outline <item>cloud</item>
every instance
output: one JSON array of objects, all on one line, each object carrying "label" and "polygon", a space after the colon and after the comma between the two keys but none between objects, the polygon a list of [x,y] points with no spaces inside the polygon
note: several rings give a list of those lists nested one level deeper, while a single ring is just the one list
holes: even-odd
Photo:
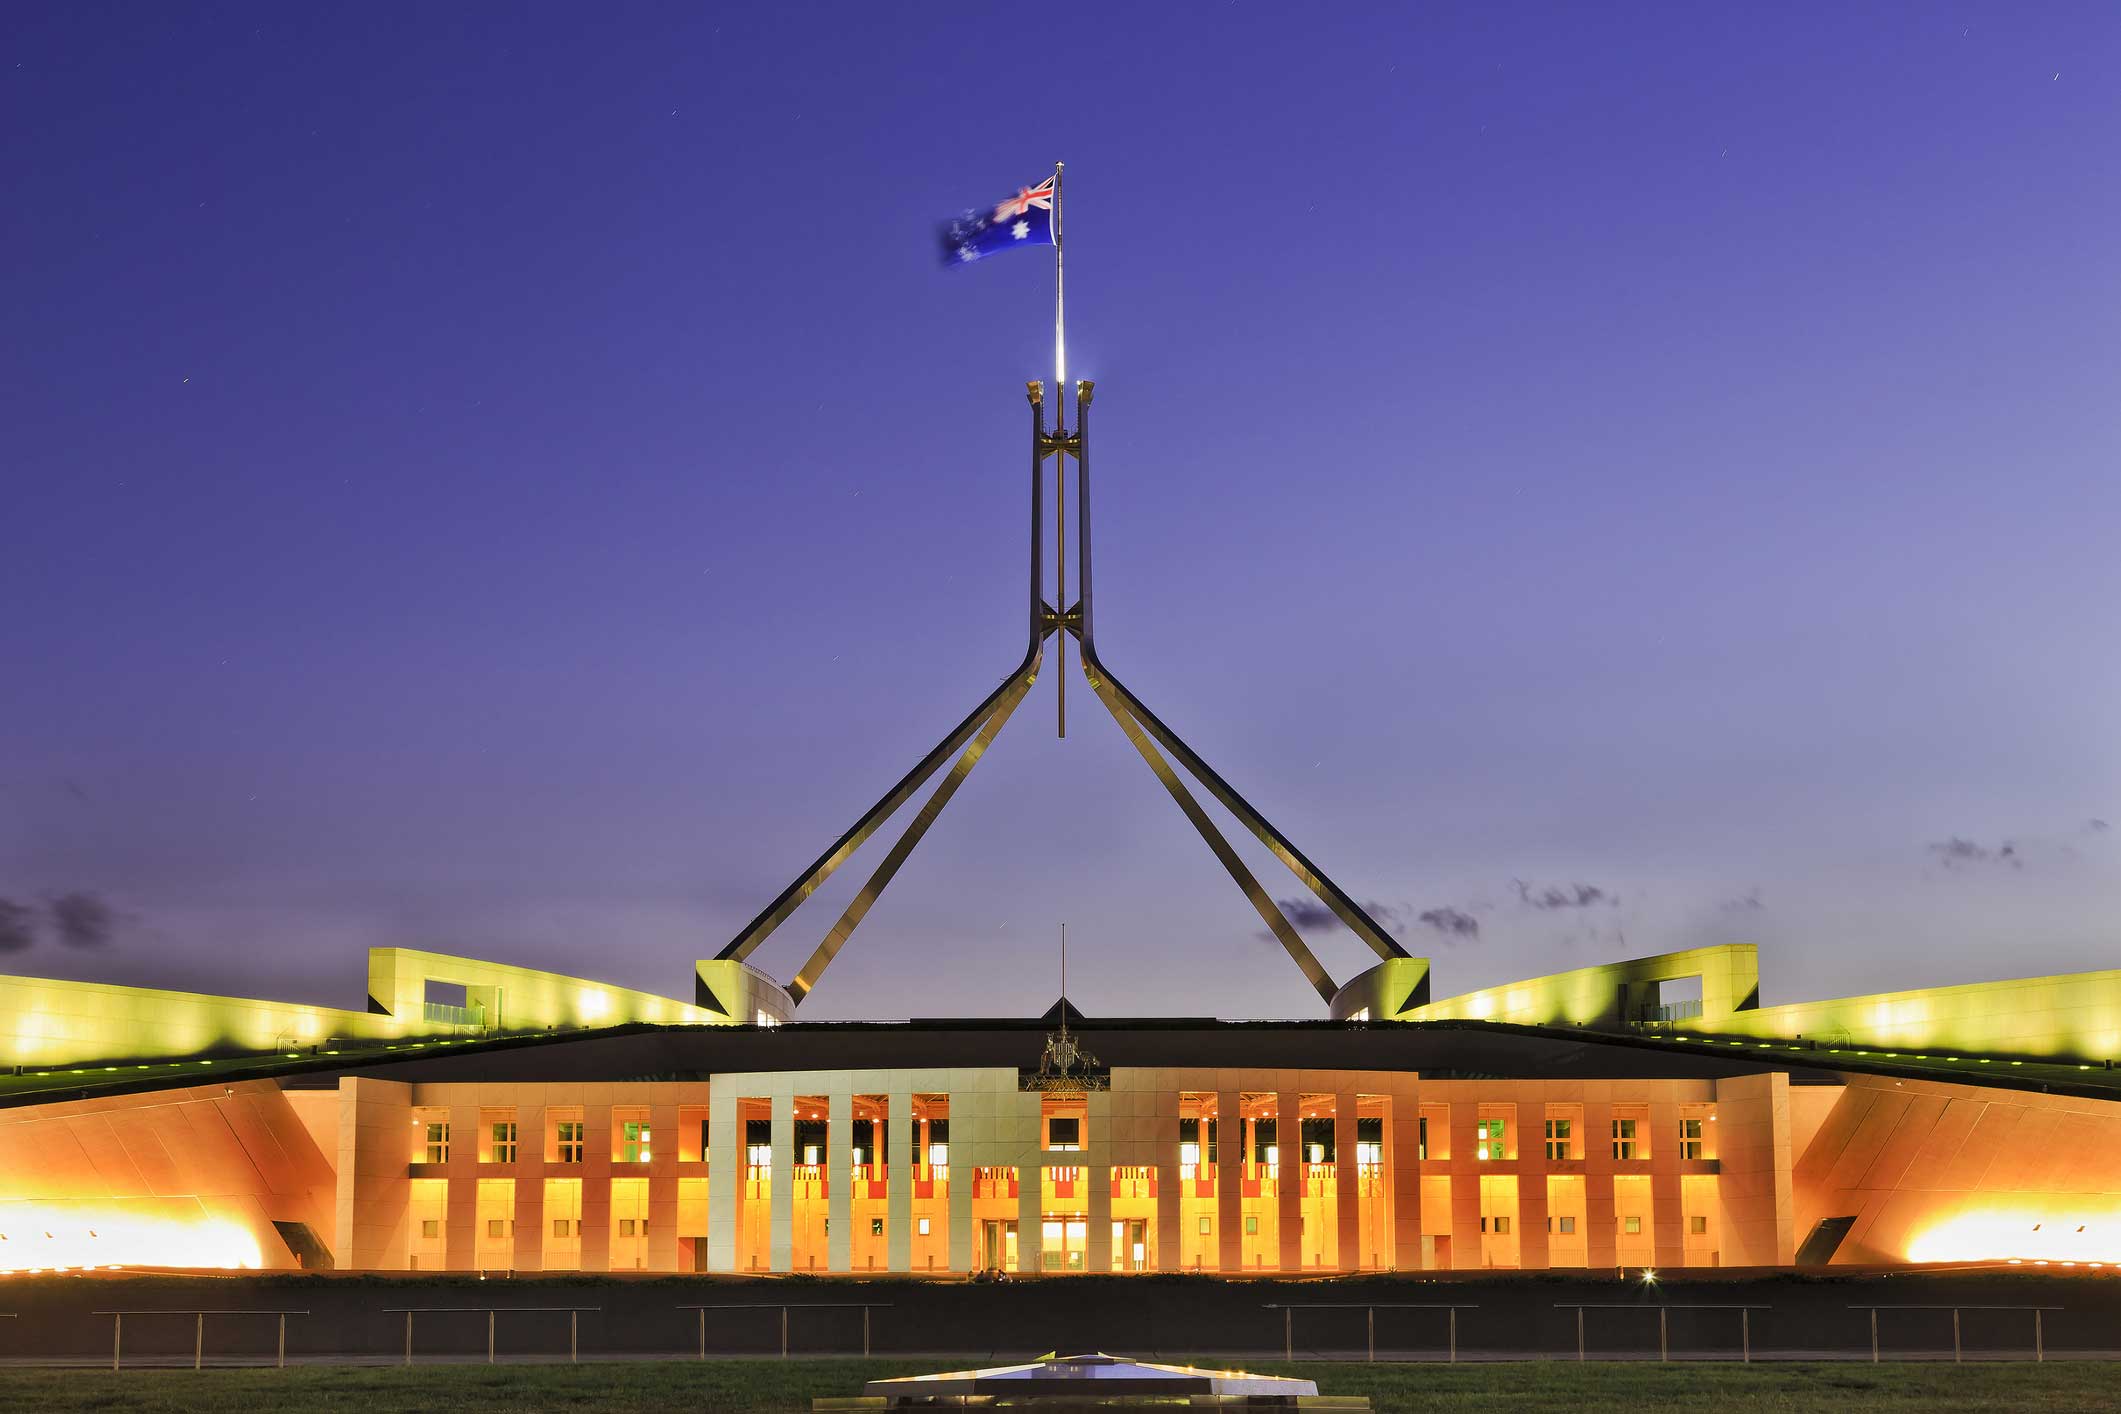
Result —
[{"label": "cloud", "polygon": [[[1295,928],[1302,933],[1316,933],[1328,931],[1340,926],[1338,916],[1328,907],[1314,898],[1292,897],[1274,901]],[[1405,921],[1408,910],[1368,899],[1359,906],[1379,925],[1388,928]]]},{"label": "cloud", "polygon": [[2007,840],[1992,848],[1963,837],[1955,836],[1928,844],[1925,849],[1949,872],[1960,872],[1989,867],[2022,869],[2024,860],[2016,844]]},{"label": "cloud", "polygon": [[2107,833],[2111,828],[2110,822],[2102,818],[2093,818],[2088,821],[2086,827],[2087,833],[2098,834]]},{"label": "cloud", "polygon": [[1417,921],[1433,929],[1451,943],[1478,940],[1481,926],[1474,916],[1457,908],[1445,906],[1428,910],[1418,914]]},{"label": "cloud", "polygon": [[1581,883],[1562,885],[1533,886],[1522,880],[1514,880],[1520,901],[1530,908],[1541,911],[1590,907],[1602,904],[1609,907],[1618,907],[1620,902],[1618,897],[1597,886]]},{"label": "cloud", "polygon": [[1763,912],[1767,908],[1761,898],[1761,890],[1755,887],[1742,896],[1726,900],[1719,905],[1719,911],[1725,914],[1745,914]]},{"label": "cloud", "polygon": [[50,903],[50,912],[62,943],[73,948],[94,948],[108,944],[114,930],[115,915],[107,903],[92,893],[76,891],[56,898]]},{"label": "cloud", "polygon": [[34,945],[36,933],[36,912],[30,907],[0,897],[0,952],[15,952],[25,950]]}]

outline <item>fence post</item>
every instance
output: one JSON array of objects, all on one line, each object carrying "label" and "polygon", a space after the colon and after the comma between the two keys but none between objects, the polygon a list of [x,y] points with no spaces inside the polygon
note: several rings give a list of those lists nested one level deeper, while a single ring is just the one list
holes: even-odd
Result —
[{"label": "fence post", "polygon": [[1586,1358],[1585,1323],[1585,1307],[1577,1306],[1576,1327],[1579,1364],[1585,1362]]},{"label": "fence post", "polygon": [[865,1304],[862,1308],[862,1352],[864,1360],[870,1358],[871,1352],[871,1330],[870,1326],[871,1308]]},{"label": "fence post", "polygon": [[1750,1364],[1750,1339],[1749,1324],[1750,1310],[1746,1308],[1741,1308],[1742,1363]]},{"label": "fence post", "polygon": [[1660,1348],[1660,1362],[1669,1362],[1668,1341],[1668,1322],[1667,1317],[1668,1307],[1659,1306]]},{"label": "fence post", "polygon": [[697,1313],[698,1317],[698,1358],[703,1362],[706,1358],[706,1320],[705,1309],[701,1308]]},{"label": "fence post", "polygon": [[2036,1363],[2044,1363],[2043,1313],[2039,1307],[2034,1309],[2035,1323],[2035,1357]]},{"label": "fence post", "polygon": [[204,1311],[195,1313],[195,1353],[194,1368],[196,1372],[203,1368],[203,1335]]},{"label": "fence post", "polygon": [[412,1310],[408,1308],[405,1314],[404,1355],[403,1363],[407,1366],[412,1365],[413,1349],[413,1330],[414,1314]]},{"label": "fence post", "polygon": [[488,1315],[488,1361],[489,1365],[495,1364],[496,1342],[495,1338],[496,1324],[496,1313],[493,1309],[489,1309],[486,1314]]},{"label": "fence post", "polygon": [[1953,1346],[1955,1363],[1962,1363],[1961,1321],[1959,1308],[1954,1307],[1952,1311]]},{"label": "fence post", "polygon": [[1366,1324],[1368,1355],[1368,1361],[1373,1364],[1376,1360],[1375,1349],[1375,1336],[1374,1307],[1368,1307],[1366,1311]]},{"label": "fence post", "polygon": [[286,1343],[285,1338],[287,1313],[281,1312],[278,1316],[278,1340],[277,1367],[284,1370],[286,1362]]},{"label": "fence post", "polygon": [[122,1312],[114,1313],[112,1363],[111,1368],[115,1371],[120,1368],[120,1352],[122,1341]]},{"label": "fence post", "polygon": [[785,1361],[789,1356],[789,1308],[784,1304],[781,1308],[781,1356]]},{"label": "fence post", "polygon": [[1869,1313],[1872,1362],[1879,1363],[1880,1359],[1878,1330],[1878,1312],[1874,1306]]},{"label": "fence post", "polygon": [[1456,1363],[1457,1355],[1457,1309],[1454,1305],[1448,1312],[1449,1320],[1449,1340],[1448,1363]]},{"label": "fence post", "polygon": [[579,1314],[577,1310],[570,1309],[570,1363],[578,1363],[578,1326]]},{"label": "fence post", "polygon": [[1285,1306],[1284,1311],[1285,1337],[1285,1360],[1293,1362],[1293,1308]]}]

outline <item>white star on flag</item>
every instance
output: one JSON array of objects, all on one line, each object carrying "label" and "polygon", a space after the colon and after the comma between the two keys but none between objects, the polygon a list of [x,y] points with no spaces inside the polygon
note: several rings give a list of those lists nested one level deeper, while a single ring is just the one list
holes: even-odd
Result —
[{"label": "white star on flag", "polygon": [[1029,230],[1028,221],[1019,220],[1011,227],[1012,235],[1015,239],[1021,240],[1027,238]]}]

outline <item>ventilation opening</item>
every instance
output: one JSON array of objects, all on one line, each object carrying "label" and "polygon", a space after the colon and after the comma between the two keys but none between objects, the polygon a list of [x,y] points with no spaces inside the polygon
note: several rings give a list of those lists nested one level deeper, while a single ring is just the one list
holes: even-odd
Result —
[{"label": "ventilation opening", "polygon": [[1796,1265],[1800,1267],[1826,1267],[1857,1219],[1854,1215],[1823,1219],[1817,1224],[1797,1254]]},{"label": "ventilation opening", "polygon": [[333,1269],[335,1264],[331,1253],[317,1238],[308,1223],[274,1220],[273,1226],[301,1269],[307,1271],[328,1271]]}]

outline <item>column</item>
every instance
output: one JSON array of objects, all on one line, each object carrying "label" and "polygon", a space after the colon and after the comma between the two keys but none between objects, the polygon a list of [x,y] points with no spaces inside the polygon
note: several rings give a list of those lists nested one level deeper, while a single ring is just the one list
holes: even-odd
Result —
[{"label": "column", "polygon": [[678,1269],[678,1158],[681,1149],[675,1088],[659,1087],[661,1099],[650,1106],[650,1160],[648,1166],[648,1223],[647,1266],[651,1271],[674,1272]]},{"label": "column", "polygon": [[[974,1171],[988,1146],[974,1141],[973,1134],[985,1132],[974,1127],[974,1114],[984,1115],[982,1096],[976,1090],[951,1090],[949,1097],[950,1138],[949,1197],[949,1261],[955,1270],[972,1271],[978,1268],[979,1258],[974,1230],[973,1207]],[[953,1076],[971,1073],[953,1071]]]},{"label": "column", "polygon": [[778,1273],[792,1270],[792,1235],[794,1144],[794,1111],[791,1076],[783,1075],[774,1079],[781,1092],[770,1100],[771,1162],[770,1252],[769,1269]]},{"label": "column", "polygon": [[547,1231],[543,1202],[545,1166],[543,1141],[545,1114],[543,1107],[517,1105],[514,1110],[517,1136],[517,1158],[511,1173],[515,1181],[514,1262],[518,1271],[541,1271]]},{"label": "column", "polygon": [[1658,1084],[1651,1101],[1648,1121],[1651,1169],[1653,1260],[1658,1267],[1677,1267],[1684,1264],[1684,1220],[1679,1158],[1679,1105],[1670,1095],[1671,1083]]},{"label": "column", "polygon": [[916,1149],[916,1131],[912,1117],[912,1092],[908,1089],[892,1089],[887,1096],[886,1145],[888,1153],[887,1188],[887,1267],[890,1272],[905,1273],[911,1270],[913,1172]]},{"label": "column", "polygon": [[1240,1090],[1222,1088],[1217,1095],[1217,1202],[1216,1233],[1221,1271],[1227,1275],[1243,1271],[1242,1218],[1241,1206],[1243,1161],[1248,1129],[1240,1114]]},{"label": "column", "polygon": [[827,1189],[828,1203],[827,1268],[829,1272],[844,1273],[851,1270],[852,1098],[847,1077],[842,1072],[831,1078],[827,1098]]},{"label": "column", "polygon": [[1288,1075],[1276,1095],[1276,1149],[1278,1153],[1279,1175],[1277,1189],[1277,1229],[1280,1269],[1288,1273],[1303,1270],[1302,1193],[1301,1092],[1285,1082],[1295,1078]]},{"label": "column", "polygon": [[1612,1106],[1608,1098],[1593,1098],[1588,1087],[1584,1104],[1584,1184],[1585,1192],[1586,1260],[1590,1269],[1615,1267],[1618,1261],[1615,1205],[1613,1189],[1614,1163],[1612,1155]]},{"label": "column", "polygon": [[1454,1270],[1476,1270],[1483,1267],[1480,1179],[1484,1167],[1477,1156],[1478,1091],[1461,1087],[1451,1101],[1448,1120],[1452,1206],[1451,1227],[1451,1261]]},{"label": "column", "polygon": [[1357,1148],[1359,1096],[1341,1087],[1334,1094],[1334,1144],[1338,1266],[1341,1271],[1357,1271],[1369,1260],[1369,1254],[1361,1250],[1359,1175]]},{"label": "column", "polygon": [[1184,1188],[1179,1166],[1179,1103],[1182,1090],[1195,1087],[1170,1083],[1171,1070],[1157,1070],[1158,1083],[1153,1092],[1143,1092],[1145,1112],[1150,1116],[1154,1164],[1157,1177],[1156,1271],[1180,1271],[1183,1247],[1182,1201]]},{"label": "column", "polygon": [[450,1104],[446,1111],[450,1136],[449,1159],[446,1168],[448,1203],[446,1214],[446,1268],[450,1270],[475,1270],[478,1264],[477,1247],[478,1232],[476,1203],[479,1141],[479,1105],[475,1102]]},{"label": "column", "polygon": [[584,1155],[579,1170],[581,1181],[581,1270],[586,1273],[610,1271],[612,1136],[612,1098],[616,1092],[613,1086],[596,1086],[583,1089]]},{"label": "column", "polygon": [[709,1204],[708,1271],[725,1273],[736,1270],[738,1200],[744,1178],[744,1161],[739,1114],[739,1097],[732,1086],[714,1085],[710,1086],[707,1155],[709,1167]]},{"label": "column", "polygon": [[1418,1270],[1422,1267],[1420,1167],[1419,1160],[1419,1086],[1410,1078],[1393,1077],[1386,1129],[1386,1175],[1391,1194],[1392,1247],[1384,1256],[1394,1270]]},{"label": "column", "polygon": [[1112,1269],[1111,1196],[1113,1142],[1112,1095],[1108,1092],[1087,1095],[1087,1111],[1083,1148],[1083,1178],[1087,1186],[1085,1258],[1085,1271],[1108,1274]]}]

